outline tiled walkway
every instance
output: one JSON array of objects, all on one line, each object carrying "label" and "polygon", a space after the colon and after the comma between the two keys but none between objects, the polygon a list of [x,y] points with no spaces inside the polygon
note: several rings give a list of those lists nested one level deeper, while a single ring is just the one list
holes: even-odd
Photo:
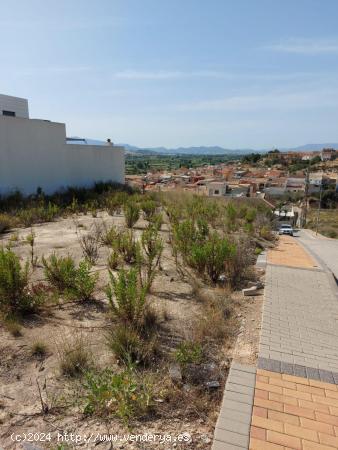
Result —
[{"label": "tiled walkway", "polygon": [[[244,449],[257,450],[331,450],[338,449],[338,302],[333,279],[293,238],[281,237],[279,247],[268,254],[266,272],[266,281],[260,348],[257,368],[235,365],[230,374],[227,384],[220,416],[215,433],[214,450],[240,450]],[[222,411],[227,411],[228,419],[222,433],[218,431],[222,425]],[[244,434],[249,427],[247,416],[249,411],[252,411],[249,435]],[[234,424],[238,419],[245,420],[245,426],[239,427]],[[246,411],[246,416],[236,416],[240,410]],[[237,382],[230,381],[237,375]],[[255,389],[252,388],[253,379]]]}]

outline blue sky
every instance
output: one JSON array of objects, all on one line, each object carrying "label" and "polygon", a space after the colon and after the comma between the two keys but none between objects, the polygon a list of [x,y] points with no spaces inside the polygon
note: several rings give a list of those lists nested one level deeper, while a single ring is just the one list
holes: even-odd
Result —
[{"label": "blue sky", "polygon": [[164,146],[218,145],[229,148],[263,148],[295,146],[302,143],[338,142],[338,0],[96,0],[12,0],[1,4],[0,23],[2,38],[0,42],[1,67],[0,76],[0,93],[29,98],[31,116],[67,123],[67,134],[102,139],[110,136],[114,142],[123,142],[145,147]]}]

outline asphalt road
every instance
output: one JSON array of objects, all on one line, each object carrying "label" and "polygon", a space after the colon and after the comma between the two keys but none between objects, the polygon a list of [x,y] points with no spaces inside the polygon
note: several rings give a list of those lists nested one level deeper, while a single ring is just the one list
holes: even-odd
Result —
[{"label": "asphalt road", "polygon": [[332,271],[338,281],[338,239],[332,239],[323,237],[319,235],[316,237],[314,232],[306,230],[301,230],[295,233],[295,237],[316,256],[319,260],[319,262],[324,262],[327,267]]}]

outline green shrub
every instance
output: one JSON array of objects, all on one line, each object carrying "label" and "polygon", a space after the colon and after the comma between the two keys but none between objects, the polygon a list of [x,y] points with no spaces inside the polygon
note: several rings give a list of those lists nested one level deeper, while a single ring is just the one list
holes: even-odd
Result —
[{"label": "green shrub", "polygon": [[129,200],[124,204],[123,209],[125,217],[126,225],[129,228],[133,228],[133,227],[139,219],[140,215],[140,208],[138,204],[133,200]]},{"label": "green shrub", "polygon": [[65,257],[57,257],[54,252],[47,261],[43,256],[42,260],[44,268],[45,277],[51,285],[59,294],[63,294],[67,297],[71,298],[75,298],[82,301],[86,301],[91,299],[95,290],[98,277],[97,273],[92,275],[90,274],[91,264],[86,260],[80,262],[77,268],[73,258],[69,256]]},{"label": "green shrub", "polygon": [[228,231],[236,231],[238,226],[237,221],[237,210],[233,202],[229,202],[225,209],[226,213],[226,215],[225,224]]},{"label": "green shrub", "polygon": [[63,257],[58,257],[54,252],[48,259],[48,260],[42,257],[42,261],[44,268],[44,273],[47,280],[53,288],[54,288],[60,293],[64,293],[73,289],[74,287],[74,281],[76,277],[76,268],[74,260],[71,256]]},{"label": "green shrub", "polygon": [[108,213],[112,216],[121,212],[122,207],[126,202],[128,198],[128,194],[125,192],[119,192],[117,193],[109,196],[106,200],[106,209]]},{"label": "green shrub", "polygon": [[274,236],[271,230],[268,226],[265,225],[260,228],[259,233],[260,237],[269,241],[270,241],[274,239]]},{"label": "green shrub", "polygon": [[69,294],[70,296],[82,301],[88,301],[92,299],[96,286],[98,279],[98,273],[92,274],[91,276],[90,272],[91,266],[89,262],[85,260],[80,262],[78,267],[76,270],[76,275],[74,281],[74,286],[70,290]]},{"label": "green shrub", "polygon": [[156,270],[159,266],[162,253],[163,249],[163,241],[159,236],[158,231],[156,227],[151,226],[142,232],[141,239],[141,246],[143,251],[143,255],[139,257],[138,265],[141,283],[148,293],[154,280],[156,274]]},{"label": "green shrub", "polygon": [[232,257],[236,250],[234,244],[232,244],[225,238],[220,237],[215,231],[203,244],[193,244],[189,260],[191,266],[197,269],[200,274],[206,273],[210,280],[214,283],[218,282],[220,275],[225,271],[225,263]]},{"label": "green shrub", "polygon": [[27,262],[22,268],[19,258],[10,250],[0,248],[0,309],[5,315],[26,313],[34,311],[40,304],[41,297],[35,296],[33,291],[29,287],[28,280],[29,270],[29,266]]},{"label": "green shrub", "polygon": [[201,364],[203,356],[203,351],[202,346],[198,343],[189,341],[185,341],[178,345],[174,355],[176,361],[182,365],[191,364]]},{"label": "green shrub", "polygon": [[254,208],[249,208],[246,213],[245,215],[245,219],[247,223],[253,223],[257,215],[257,210]]},{"label": "green shrub", "polygon": [[110,247],[114,247],[116,244],[118,240],[119,236],[119,232],[115,226],[113,224],[109,229],[105,224],[101,235],[101,240],[102,244],[107,246]]},{"label": "green shrub", "polygon": [[147,199],[149,200],[144,200],[141,204],[141,208],[144,214],[145,219],[149,221],[150,221],[155,214],[156,212],[156,204],[153,200]]},{"label": "green shrub", "polygon": [[139,282],[137,270],[133,269],[128,270],[122,269],[115,277],[112,272],[109,272],[110,278],[110,284],[107,286],[106,291],[112,313],[114,317],[122,321],[136,326],[141,323],[145,308],[146,290]]},{"label": "green shrub", "polygon": [[116,249],[121,255],[126,263],[131,264],[135,263],[137,258],[138,250],[139,245],[134,238],[133,232],[132,230],[128,230],[119,234],[118,239],[116,243]]},{"label": "green shrub", "polygon": [[117,251],[113,249],[108,258],[107,263],[109,269],[111,270],[115,270],[118,268],[120,260],[119,255]]},{"label": "green shrub", "polygon": [[234,245],[234,251],[230,256],[225,262],[225,274],[228,285],[233,288],[242,287],[243,282],[250,276],[249,269],[255,261],[254,253],[255,251],[255,244],[249,239],[237,241]]},{"label": "green shrub", "polygon": [[142,417],[152,409],[154,395],[152,385],[146,378],[142,378],[139,374],[131,370],[126,370],[121,373],[117,374],[108,369],[98,373],[90,372],[86,374],[84,385],[86,406],[85,404],[84,413],[88,415],[96,415],[106,418],[117,417],[127,424],[133,419]]},{"label": "green shrub", "polygon": [[174,224],[173,229],[173,235],[174,245],[182,255],[183,259],[185,259],[190,255],[191,249],[193,244],[200,244],[204,242],[209,232],[207,223],[203,218],[199,218],[196,222],[190,219],[188,219],[182,222]]}]

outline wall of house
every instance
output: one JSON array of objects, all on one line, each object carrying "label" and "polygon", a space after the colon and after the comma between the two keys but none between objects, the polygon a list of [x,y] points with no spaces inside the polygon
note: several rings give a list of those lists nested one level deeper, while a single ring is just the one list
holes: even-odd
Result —
[{"label": "wall of house", "polygon": [[16,117],[27,118],[29,118],[28,103],[26,99],[15,97],[0,94],[0,115],[2,115],[4,110],[7,111],[11,111],[15,113]]},{"label": "wall of house", "polygon": [[6,194],[16,189],[25,194],[35,193],[38,186],[47,193],[51,193],[63,187],[72,186],[90,186],[96,181],[106,181],[110,180],[124,184],[124,151],[123,147],[105,146],[71,145],[66,143],[66,132],[64,124],[40,120],[0,116],[0,194]]}]

